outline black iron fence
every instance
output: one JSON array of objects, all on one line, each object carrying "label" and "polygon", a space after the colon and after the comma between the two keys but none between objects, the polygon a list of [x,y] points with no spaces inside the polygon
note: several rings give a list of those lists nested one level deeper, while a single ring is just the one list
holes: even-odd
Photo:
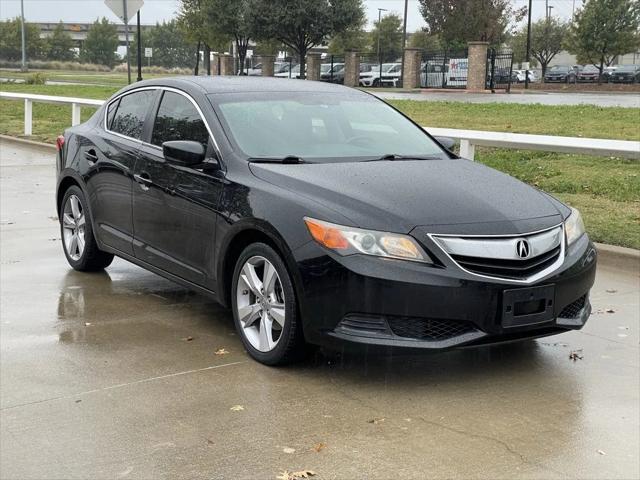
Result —
[{"label": "black iron fence", "polygon": [[325,82],[343,84],[345,75],[345,59],[344,55],[328,55],[321,61],[320,72],[320,80]]},{"label": "black iron fence", "polygon": [[491,90],[493,92],[497,89],[504,89],[509,93],[513,75],[513,53],[510,51],[498,51],[494,49],[489,49],[487,56],[487,61],[486,88]]},{"label": "black iron fence", "polygon": [[423,88],[463,89],[467,87],[468,67],[468,50],[451,51],[423,52],[422,59],[420,77],[420,86]]}]

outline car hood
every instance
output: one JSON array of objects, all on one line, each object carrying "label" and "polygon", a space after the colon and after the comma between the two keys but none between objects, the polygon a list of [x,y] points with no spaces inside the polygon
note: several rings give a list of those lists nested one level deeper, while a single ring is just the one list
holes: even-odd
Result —
[{"label": "car hood", "polygon": [[455,233],[469,230],[477,234],[515,234],[550,227],[563,221],[558,202],[547,195],[505,174],[472,161],[457,159],[445,160],[391,161],[309,164],[250,164],[253,174],[263,180],[325,205],[352,221],[353,226],[372,229],[405,233],[418,226],[428,226],[433,233]]}]

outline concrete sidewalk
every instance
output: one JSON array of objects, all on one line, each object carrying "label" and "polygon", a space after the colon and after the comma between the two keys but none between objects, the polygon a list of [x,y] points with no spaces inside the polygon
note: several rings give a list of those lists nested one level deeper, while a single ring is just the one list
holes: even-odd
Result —
[{"label": "concrete sidewalk", "polygon": [[[595,313],[583,330],[520,344],[426,355],[315,352],[307,362],[286,368],[268,368],[250,360],[234,332],[230,313],[203,297],[118,259],[104,273],[84,274],[71,270],[64,259],[54,204],[54,169],[51,151],[2,141],[0,148],[0,477],[4,479],[53,478],[235,478],[273,479],[283,471],[314,470],[319,478],[489,478],[639,478],[638,451],[640,447],[639,388],[640,262],[600,262],[592,299]],[[583,359],[568,359],[575,350]]]}]

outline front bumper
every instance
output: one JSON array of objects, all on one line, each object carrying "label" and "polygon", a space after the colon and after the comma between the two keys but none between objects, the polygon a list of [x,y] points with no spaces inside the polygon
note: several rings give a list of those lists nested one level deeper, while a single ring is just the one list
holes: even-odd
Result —
[{"label": "front bumper", "polygon": [[[595,278],[596,252],[589,238],[585,235],[566,250],[564,263],[558,269],[534,284],[516,285],[507,281],[479,277],[454,266],[437,267],[405,261],[389,260],[361,255],[341,257],[325,250],[314,242],[308,243],[295,252],[301,281],[299,292],[300,307],[305,337],[311,343],[334,346],[348,342],[360,344],[427,349],[442,349],[538,337],[580,328],[585,324],[591,312],[588,294]],[[553,318],[538,323],[508,327],[502,325],[504,290],[554,285]]]}]

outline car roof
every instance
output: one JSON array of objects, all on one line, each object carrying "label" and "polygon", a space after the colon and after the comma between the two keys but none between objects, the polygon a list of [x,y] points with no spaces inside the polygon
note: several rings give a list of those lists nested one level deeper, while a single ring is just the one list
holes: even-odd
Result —
[{"label": "car roof", "polygon": [[180,76],[155,79],[135,83],[124,89],[124,91],[136,88],[152,86],[163,86],[183,89],[187,91],[198,90],[202,93],[210,94],[253,92],[308,92],[325,93],[335,92],[350,93],[359,92],[358,90],[332,83],[294,79],[286,79],[271,77],[249,76]]}]

